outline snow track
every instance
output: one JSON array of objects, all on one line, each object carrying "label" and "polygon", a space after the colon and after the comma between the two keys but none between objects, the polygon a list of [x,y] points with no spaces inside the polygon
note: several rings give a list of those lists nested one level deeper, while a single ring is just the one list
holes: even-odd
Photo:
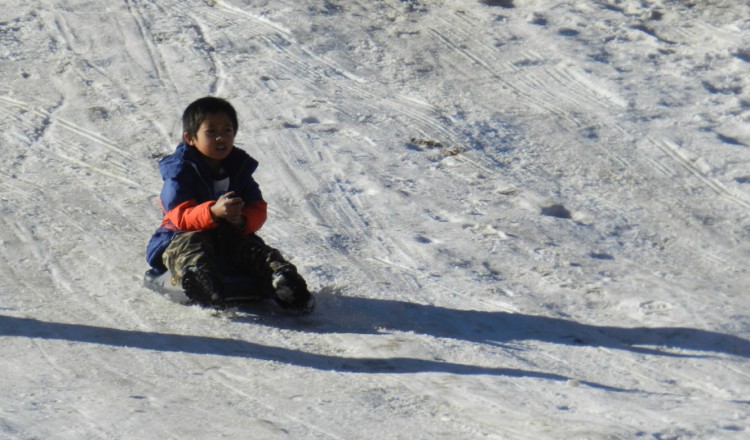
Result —
[{"label": "snow track", "polygon": [[[750,139],[747,128],[748,6],[728,2],[616,1],[541,1],[409,0],[308,2],[224,0],[90,2],[78,0],[26,2],[10,0],[0,12],[0,162],[0,326],[3,397],[0,401],[0,438],[288,438],[333,439],[745,438],[750,417],[748,274]],[[160,220],[158,161],[180,141],[180,114],[187,103],[206,94],[228,97],[240,111],[239,145],[260,161],[257,176],[270,207],[263,236],[295,262],[319,296],[319,310],[307,318],[289,318],[271,304],[221,313],[174,304],[140,286],[146,240]]]}]

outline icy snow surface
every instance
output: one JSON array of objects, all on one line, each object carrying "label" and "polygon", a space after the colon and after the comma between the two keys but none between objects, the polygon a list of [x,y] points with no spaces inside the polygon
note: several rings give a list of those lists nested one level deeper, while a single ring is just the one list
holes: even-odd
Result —
[{"label": "icy snow surface", "polygon": [[[750,432],[750,6],[746,0],[118,0],[3,0],[0,10],[0,439],[619,439],[748,438]],[[189,102],[206,94],[229,98],[241,112],[237,144],[261,161],[257,176],[271,209],[262,235],[297,264],[319,297],[318,311],[306,318],[287,317],[270,304],[221,314],[175,304],[141,286],[146,241],[160,221],[158,159],[172,152],[180,137],[179,115]]]}]

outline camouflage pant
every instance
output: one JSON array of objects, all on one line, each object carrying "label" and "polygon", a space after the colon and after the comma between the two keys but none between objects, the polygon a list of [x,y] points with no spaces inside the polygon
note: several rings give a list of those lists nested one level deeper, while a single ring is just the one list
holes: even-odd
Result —
[{"label": "camouflage pant", "polygon": [[261,238],[254,234],[248,235],[242,235],[228,226],[212,230],[188,232],[180,233],[174,236],[163,255],[163,261],[172,274],[172,283],[180,286],[186,269],[191,266],[215,275],[230,273],[249,276],[256,280],[263,289],[271,289],[273,271],[286,266],[293,266],[283,258],[279,251],[267,245]]}]

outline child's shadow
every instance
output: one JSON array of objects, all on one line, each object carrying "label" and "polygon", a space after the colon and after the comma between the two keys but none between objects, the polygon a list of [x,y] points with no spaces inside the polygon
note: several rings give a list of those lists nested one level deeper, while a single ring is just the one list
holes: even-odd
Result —
[{"label": "child's shadow", "polygon": [[680,327],[620,327],[591,325],[564,319],[511,313],[452,309],[403,301],[342,296],[331,288],[325,288],[318,294],[318,307],[310,317],[283,319],[261,313],[247,320],[257,324],[318,333],[338,333],[379,334],[391,331],[412,332],[436,337],[458,339],[476,343],[499,345],[512,342],[531,340],[560,344],[595,346],[643,353],[674,356],[697,356],[693,353],[681,354],[668,349],[697,351],[711,353],[723,353],[750,358],[750,341],[736,336],[700,329]]}]

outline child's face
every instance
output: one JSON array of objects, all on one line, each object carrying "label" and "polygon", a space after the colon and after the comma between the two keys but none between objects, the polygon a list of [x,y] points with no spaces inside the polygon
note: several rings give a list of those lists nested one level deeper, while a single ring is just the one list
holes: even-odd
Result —
[{"label": "child's face", "polygon": [[212,165],[217,164],[228,156],[232,150],[235,136],[234,127],[230,118],[227,114],[224,113],[208,114],[201,124],[194,138],[186,132],[183,137],[186,143],[191,146],[195,147]]}]

